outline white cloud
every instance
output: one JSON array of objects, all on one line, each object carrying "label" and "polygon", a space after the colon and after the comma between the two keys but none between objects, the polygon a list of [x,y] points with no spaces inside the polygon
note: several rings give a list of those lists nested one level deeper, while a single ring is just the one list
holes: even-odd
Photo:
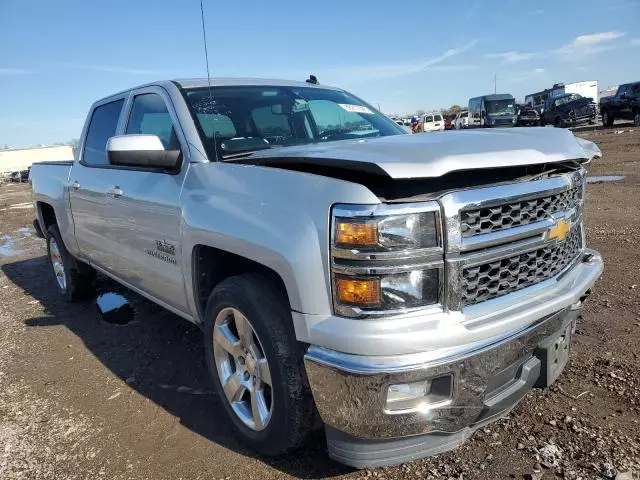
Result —
[{"label": "white cloud", "polygon": [[341,68],[334,68],[326,69],[319,74],[325,77],[338,80],[340,83],[344,83],[355,78],[363,79],[368,81],[379,79],[398,77],[420,72],[436,66],[440,69],[462,70],[476,67],[469,65],[437,65],[445,60],[463,53],[473,48],[477,44],[477,40],[473,40],[460,46],[447,50],[436,57],[428,59],[422,59],[396,63],[353,66]]},{"label": "white cloud", "polygon": [[615,48],[614,41],[625,35],[626,33],[611,31],[586,35],[582,35],[577,37],[570,43],[559,48],[555,52],[563,56],[577,58],[598,53]]},{"label": "white cloud", "polygon": [[12,68],[0,68],[0,76],[18,75],[29,74],[33,73],[33,71],[28,69]]},{"label": "white cloud", "polygon": [[484,55],[488,58],[494,58],[499,59],[503,61],[503,63],[513,63],[523,61],[527,61],[532,59],[538,56],[540,54],[531,52],[529,53],[522,53],[514,51],[509,51],[509,52],[489,54]]},{"label": "white cloud", "polygon": [[640,37],[636,38],[634,38],[630,40],[630,45],[633,46],[640,46]]}]

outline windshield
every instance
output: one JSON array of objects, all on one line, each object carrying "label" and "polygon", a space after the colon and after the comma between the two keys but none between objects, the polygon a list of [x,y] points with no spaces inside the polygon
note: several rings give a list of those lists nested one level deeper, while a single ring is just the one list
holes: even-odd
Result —
[{"label": "windshield", "polygon": [[581,95],[577,94],[569,94],[562,97],[560,97],[555,100],[555,104],[556,106],[560,106],[571,102],[583,98]]},{"label": "windshield", "polygon": [[390,119],[374,110],[368,105],[346,92],[320,88],[276,86],[222,86],[211,89],[204,87],[185,90],[185,97],[198,126],[210,158],[216,158],[216,151],[222,159],[246,154],[263,149],[332,141],[404,134],[406,133]]},{"label": "windshield", "polygon": [[507,99],[508,100],[495,100],[485,101],[486,109],[486,113],[490,115],[496,116],[503,115],[515,115],[516,111],[515,101]]}]

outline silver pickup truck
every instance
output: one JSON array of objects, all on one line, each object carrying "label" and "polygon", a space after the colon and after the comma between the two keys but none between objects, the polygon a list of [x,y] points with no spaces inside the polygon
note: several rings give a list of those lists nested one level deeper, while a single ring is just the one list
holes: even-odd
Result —
[{"label": "silver pickup truck", "polygon": [[508,413],[531,387],[546,387],[556,379],[568,361],[572,334],[586,295],[604,268],[600,254],[586,248],[582,217],[585,194],[585,164],[601,155],[597,147],[566,130],[540,128],[450,132],[434,135],[410,135],[362,100],[340,89],[304,83],[245,79],[214,79],[157,82],[128,90],[98,101],[91,108],[72,164],[34,164],[31,174],[37,228],[46,238],[57,290],[70,301],[90,295],[97,270],[202,328],[208,368],[220,400],[219,407],[243,442],[264,455],[276,455],[300,446],[321,418],[331,457],[358,468],[392,464],[453,449],[480,427]]}]

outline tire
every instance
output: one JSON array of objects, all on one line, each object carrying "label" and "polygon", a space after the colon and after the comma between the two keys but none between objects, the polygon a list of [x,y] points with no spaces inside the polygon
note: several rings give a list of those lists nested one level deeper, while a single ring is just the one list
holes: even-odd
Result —
[{"label": "tire", "polygon": [[[213,291],[208,300],[205,313],[204,336],[206,363],[224,412],[232,424],[237,438],[251,449],[263,455],[272,456],[283,454],[302,445],[313,427],[316,415],[312,396],[304,367],[302,345],[296,340],[288,301],[284,293],[260,274],[244,274],[223,280]],[[248,336],[240,334],[237,326],[238,316],[247,320],[254,334],[249,335],[254,345],[245,350],[246,344],[239,339]],[[268,421],[256,421],[255,410],[249,408],[256,404],[260,385],[262,386],[261,405],[270,410]],[[263,365],[266,360],[271,386],[264,381],[261,367],[253,369],[251,365]],[[232,338],[228,344],[240,357],[233,355],[216,338]],[[234,382],[224,381],[229,387],[226,394],[222,376],[237,377]],[[220,335],[224,324],[225,330],[231,337]],[[238,388],[239,377],[249,388],[242,385]]]},{"label": "tire", "polygon": [[634,126],[636,127],[640,127],[640,110],[637,110],[634,114]]},{"label": "tire", "polygon": [[559,128],[564,128],[564,122],[561,117],[556,117],[554,120],[554,124],[553,122],[554,127]]},{"label": "tire", "polygon": [[85,299],[92,295],[95,291],[94,287],[96,272],[89,266],[76,260],[67,250],[62,239],[57,225],[52,225],[46,230],[47,251],[48,257],[51,265],[56,287],[59,293],[69,302]]},{"label": "tire", "polygon": [[602,113],[602,119],[603,125],[609,127],[613,125],[614,121],[614,119],[612,115],[606,110]]}]

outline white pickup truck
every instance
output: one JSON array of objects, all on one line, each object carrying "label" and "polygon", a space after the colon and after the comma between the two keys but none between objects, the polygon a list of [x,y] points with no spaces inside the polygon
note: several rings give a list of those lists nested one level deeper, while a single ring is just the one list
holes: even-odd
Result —
[{"label": "white pickup truck", "polygon": [[541,128],[452,132],[445,136],[410,135],[365,102],[340,89],[304,83],[243,79],[214,79],[211,87],[206,80],[164,81],[137,87],[100,100],[91,107],[73,163],[34,164],[31,174],[37,228],[46,238],[56,288],[70,301],[90,295],[97,270],[202,328],[208,368],[223,409],[239,438],[261,454],[276,455],[301,445],[320,417],[325,429],[330,456],[357,468],[397,463],[455,448],[477,428],[509,412],[532,386],[548,386],[561,372],[569,357],[571,336],[586,296],[603,269],[601,255],[586,248],[582,217],[585,194],[585,165],[601,153],[592,143],[577,139],[567,130]]}]

